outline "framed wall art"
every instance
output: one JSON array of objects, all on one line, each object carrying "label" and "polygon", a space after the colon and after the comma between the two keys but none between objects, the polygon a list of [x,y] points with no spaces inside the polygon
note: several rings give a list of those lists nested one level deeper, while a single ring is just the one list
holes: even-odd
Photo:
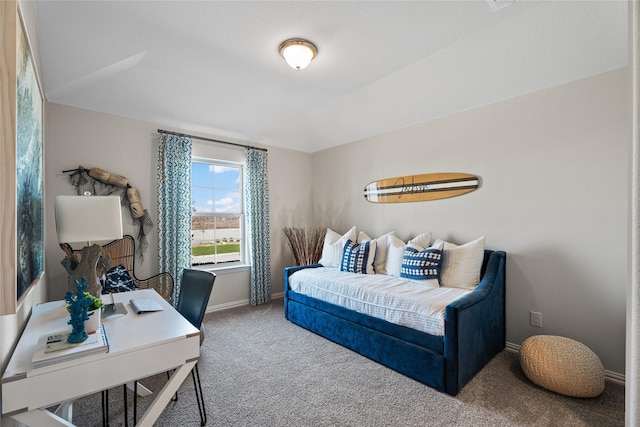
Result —
[{"label": "framed wall art", "polygon": [[1,107],[2,139],[0,149],[0,199],[2,206],[0,210],[0,223],[2,227],[0,242],[0,315],[15,313],[20,298],[37,282],[44,272],[44,216],[43,193],[43,100],[33,59],[15,0],[0,3],[0,17],[2,25],[2,57],[0,61],[0,81],[3,85]]}]

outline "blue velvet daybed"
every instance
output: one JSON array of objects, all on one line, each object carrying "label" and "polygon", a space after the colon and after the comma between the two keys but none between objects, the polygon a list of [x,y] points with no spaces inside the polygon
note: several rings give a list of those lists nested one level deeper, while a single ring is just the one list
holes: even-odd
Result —
[{"label": "blue velvet daybed", "polygon": [[321,267],[320,264],[284,268],[284,314],[288,320],[433,388],[455,396],[468,381],[505,347],[505,252],[485,250],[480,282],[474,290],[447,306],[445,310],[444,336],[438,336],[401,326],[293,291],[289,286],[289,277],[299,269]]}]

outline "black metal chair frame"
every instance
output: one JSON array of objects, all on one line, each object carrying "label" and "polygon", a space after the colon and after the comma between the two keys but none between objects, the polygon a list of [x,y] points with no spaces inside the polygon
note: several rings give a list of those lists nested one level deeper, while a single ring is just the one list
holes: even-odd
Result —
[{"label": "black metal chair frame", "polygon": [[[185,269],[183,273],[176,309],[194,326],[200,330],[214,283],[216,278],[216,274],[200,270]],[[194,385],[200,418],[202,427],[206,424],[207,418],[205,404],[197,362],[191,372]],[[177,401],[177,392],[172,400]]]}]

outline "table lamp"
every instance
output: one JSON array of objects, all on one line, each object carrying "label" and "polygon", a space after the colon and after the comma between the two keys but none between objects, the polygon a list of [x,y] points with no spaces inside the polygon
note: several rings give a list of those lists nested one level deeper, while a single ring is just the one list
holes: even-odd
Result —
[{"label": "table lamp", "polygon": [[[101,256],[101,246],[91,242],[100,241],[109,241],[123,238],[120,196],[60,196],[55,198],[55,217],[58,240],[67,257],[61,262],[69,274],[68,281],[68,291],[75,292],[75,281],[85,276],[87,285],[87,291],[96,296],[100,296],[101,290],[97,270],[99,265],[107,269],[109,260]],[[73,251],[70,245],[76,243],[85,243],[79,258]]]}]

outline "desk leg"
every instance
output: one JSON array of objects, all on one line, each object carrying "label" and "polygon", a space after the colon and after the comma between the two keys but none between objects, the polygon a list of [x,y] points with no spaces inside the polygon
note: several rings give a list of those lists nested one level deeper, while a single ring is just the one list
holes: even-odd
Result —
[{"label": "desk leg", "polygon": [[[143,397],[153,394],[153,392],[142,384],[138,382],[137,387],[137,392],[138,396]],[[133,392],[134,388],[136,382],[132,381],[126,384],[127,388]]]},{"label": "desk leg", "polygon": [[28,426],[59,427],[63,426],[68,427],[72,427],[73,424],[57,415],[43,409],[38,409],[18,414],[12,416],[13,419],[24,425]]},{"label": "desk leg", "polygon": [[197,361],[197,360],[187,362],[174,371],[169,380],[158,394],[143,416],[136,425],[140,427],[151,427],[158,418],[167,405],[171,398],[182,384],[187,376],[194,367]]},{"label": "desk leg", "polygon": [[73,401],[67,401],[62,403],[61,403],[55,411],[54,414],[66,420],[71,421],[72,421],[73,417]]}]

